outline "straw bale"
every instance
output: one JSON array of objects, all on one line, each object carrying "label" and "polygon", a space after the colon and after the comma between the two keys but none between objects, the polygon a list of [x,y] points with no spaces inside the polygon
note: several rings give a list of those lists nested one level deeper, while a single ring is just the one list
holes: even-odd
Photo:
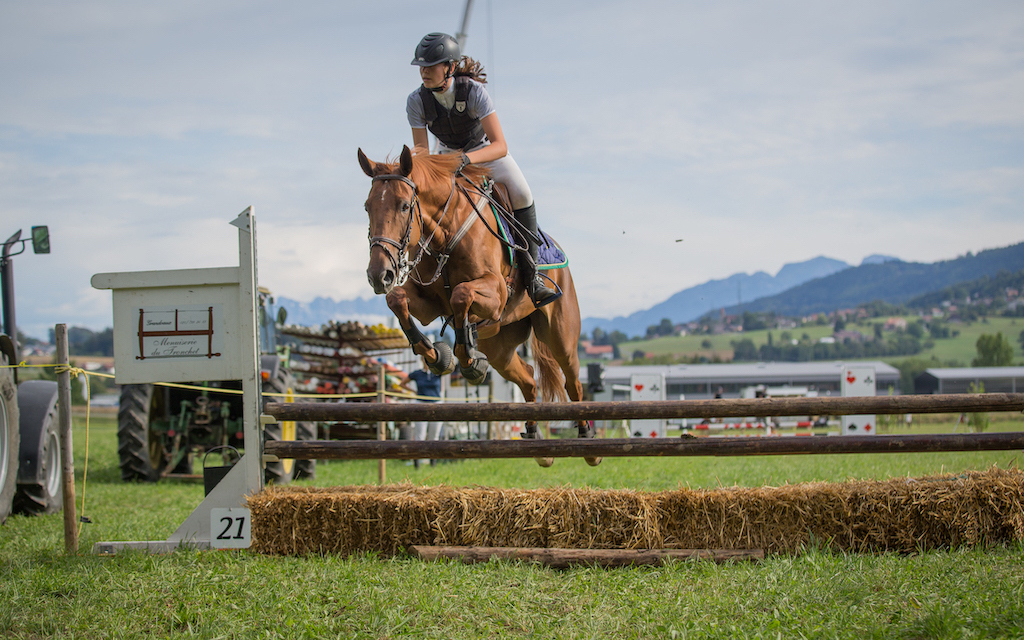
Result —
[{"label": "straw bale", "polygon": [[770,553],[793,553],[810,546],[865,552],[914,550],[995,544],[1024,539],[1024,472],[994,468],[984,471],[931,477],[833,483],[810,483],[769,487],[649,492],[562,487],[529,490],[503,488],[399,485],[321,488],[303,487],[272,487],[248,499],[252,515],[253,549],[261,553],[290,555],[371,552],[392,555],[411,545],[561,548],[574,549],[745,549],[758,548]]}]

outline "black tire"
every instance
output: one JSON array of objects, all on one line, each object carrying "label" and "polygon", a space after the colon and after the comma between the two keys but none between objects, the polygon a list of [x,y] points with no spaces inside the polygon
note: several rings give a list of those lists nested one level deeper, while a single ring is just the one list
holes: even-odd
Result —
[{"label": "black tire", "polygon": [[157,482],[166,465],[161,442],[152,438],[149,427],[154,410],[160,410],[157,406],[161,400],[159,393],[154,396],[154,384],[127,384],[122,386],[118,414],[118,452],[122,481]]},{"label": "black tire", "polygon": [[[293,476],[294,479],[315,479],[316,465],[316,460],[295,460],[295,468]],[[315,422],[296,422],[296,439],[302,441],[317,440],[317,427]]]},{"label": "black tire", "polygon": [[[17,481],[18,457],[20,446],[20,424],[17,397],[17,389],[14,379],[14,369],[0,369],[0,524],[6,521],[12,510]],[[0,354],[0,364],[7,365],[9,360]]]},{"label": "black tire", "polygon": [[28,515],[41,515],[59,512],[63,507],[62,458],[57,415],[57,385],[54,381],[32,380],[21,383],[18,388],[19,421],[21,437],[17,488],[13,503],[13,512]]}]

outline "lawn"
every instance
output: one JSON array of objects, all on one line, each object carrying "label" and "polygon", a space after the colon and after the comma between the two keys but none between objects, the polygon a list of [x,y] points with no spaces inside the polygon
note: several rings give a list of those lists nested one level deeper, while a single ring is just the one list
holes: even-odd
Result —
[{"label": "lawn", "polygon": [[[88,553],[92,543],[104,540],[164,539],[203,497],[200,483],[179,481],[150,485],[121,483],[117,469],[116,426],[110,417],[94,417],[89,427],[89,464],[85,512],[94,523],[83,525],[81,555],[63,555],[61,515],[11,518],[0,532],[0,637],[91,637],[488,638],[492,637],[613,638],[931,638],[1024,637],[1024,545],[878,555],[839,554],[812,548],[799,555],[770,557],[763,562],[722,565],[682,562],[658,568],[553,570],[509,561],[469,566],[453,563],[428,564],[403,556],[387,559],[370,556],[287,558],[257,556],[248,552],[182,552],[154,557],[134,553],[105,559]],[[564,485],[649,490],[689,487],[742,486],[921,475],[1020,465],[1021,452],[976,453],[852,455],[741,458],[607,459],[595,469],[578,460],[559,459],[550,470],[522,460],[467,461],[417,469],[396,460],[388,464],[389,481],[533,488]],[[321,462],[315,485],[375,483],[376,462]],[[75,424],[77,491],[81,499],[86,433],[80,415]],[[915,420],[915,429],[946,433],[954,427],[949,416]],[[1021,415],[992,414],[992,429],[1024,431]]]},{"label": "lawn", "polygon": [[[621,343],[619,347],[623,358],[629,360],[634,351],[639,350],[653,356],[705,356],[710,360],[717,356],[721,361],[730,361],[732,357],[732,342],[749,338],[757,348],[768,343],[768,333],[777,344],[785,331],[794,339],[800,339],[805,334],[814,341],[833,334],[831,325],[808,325],[803,327],[784,330],[776,329],[714,335],[696,335],[665,337],[648,340],[640,340]],[[949,324],[951,330],[960,332],[956,337],[935,340],[934,345],[911,357],[925,359],[935,358],[941,362],[956,362],[960,366],[968,366],[977,355],[976,346],[977,339],[983,334],[993,335],[999,332],[1013,345],[1015,361],[1020,362],[1024,357],[1018,338],[1024,329],[1024,319],[996,317],[970,323]],[[846,329],[859,331],[869,337],[874,335],[874,324],[884,319],[872,319],[861,324],[850,323]],[[898,362],[903,357],[885,358],[887,362]],[[915,320],[915,316],[906,316],[908,322]],[[701,345],[706,341],[710,342],[710,348]]]}]

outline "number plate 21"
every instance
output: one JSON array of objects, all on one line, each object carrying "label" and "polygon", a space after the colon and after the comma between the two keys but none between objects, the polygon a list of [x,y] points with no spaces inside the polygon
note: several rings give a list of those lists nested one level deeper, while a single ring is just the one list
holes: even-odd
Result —
[{"label": "number plate 21", "polygon": [[251,546],[251,529],[250,510],[246,508],[212,508],[210,512],[211,516],[211,548],[247,548]]}]

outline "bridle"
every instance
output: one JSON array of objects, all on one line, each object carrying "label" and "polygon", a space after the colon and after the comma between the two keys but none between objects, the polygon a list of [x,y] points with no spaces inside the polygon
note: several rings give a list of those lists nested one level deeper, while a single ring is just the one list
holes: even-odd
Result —
[{"label": "bridle", "polygon": [[[434,221],[435,226],[429,237],[423,234],[423,216],[418,195],[418,187],[410,178],[399,174],[385,174],[372,177],[373,182],[401,181],[414,190],[410,214],[401,242],[385,236],[374,236],[369,238],[371,252],[374,247],[380,247],[388,258],[396,274],[396,286],[402,286],[410,277],[424,255],[436,256],[438,265],[433,276],[427,283],[416,277],[412,278],[415,283],[422,286],[433,284],[440,276],[450,256],[451,252],[469,230],[477,216],[468,216],[466,222],[448,242],[440,253],[434,253],[429,246],[434,236],[448,212],[456,191],[455,176],[452,177],[452,187],[439,218]],[[419,217],[420,235],[418,250],[414,258],[410,261],[408,253],[413,225],[413,219]],[[397,250],[394,254],[388,247],[393,247]]]}]

